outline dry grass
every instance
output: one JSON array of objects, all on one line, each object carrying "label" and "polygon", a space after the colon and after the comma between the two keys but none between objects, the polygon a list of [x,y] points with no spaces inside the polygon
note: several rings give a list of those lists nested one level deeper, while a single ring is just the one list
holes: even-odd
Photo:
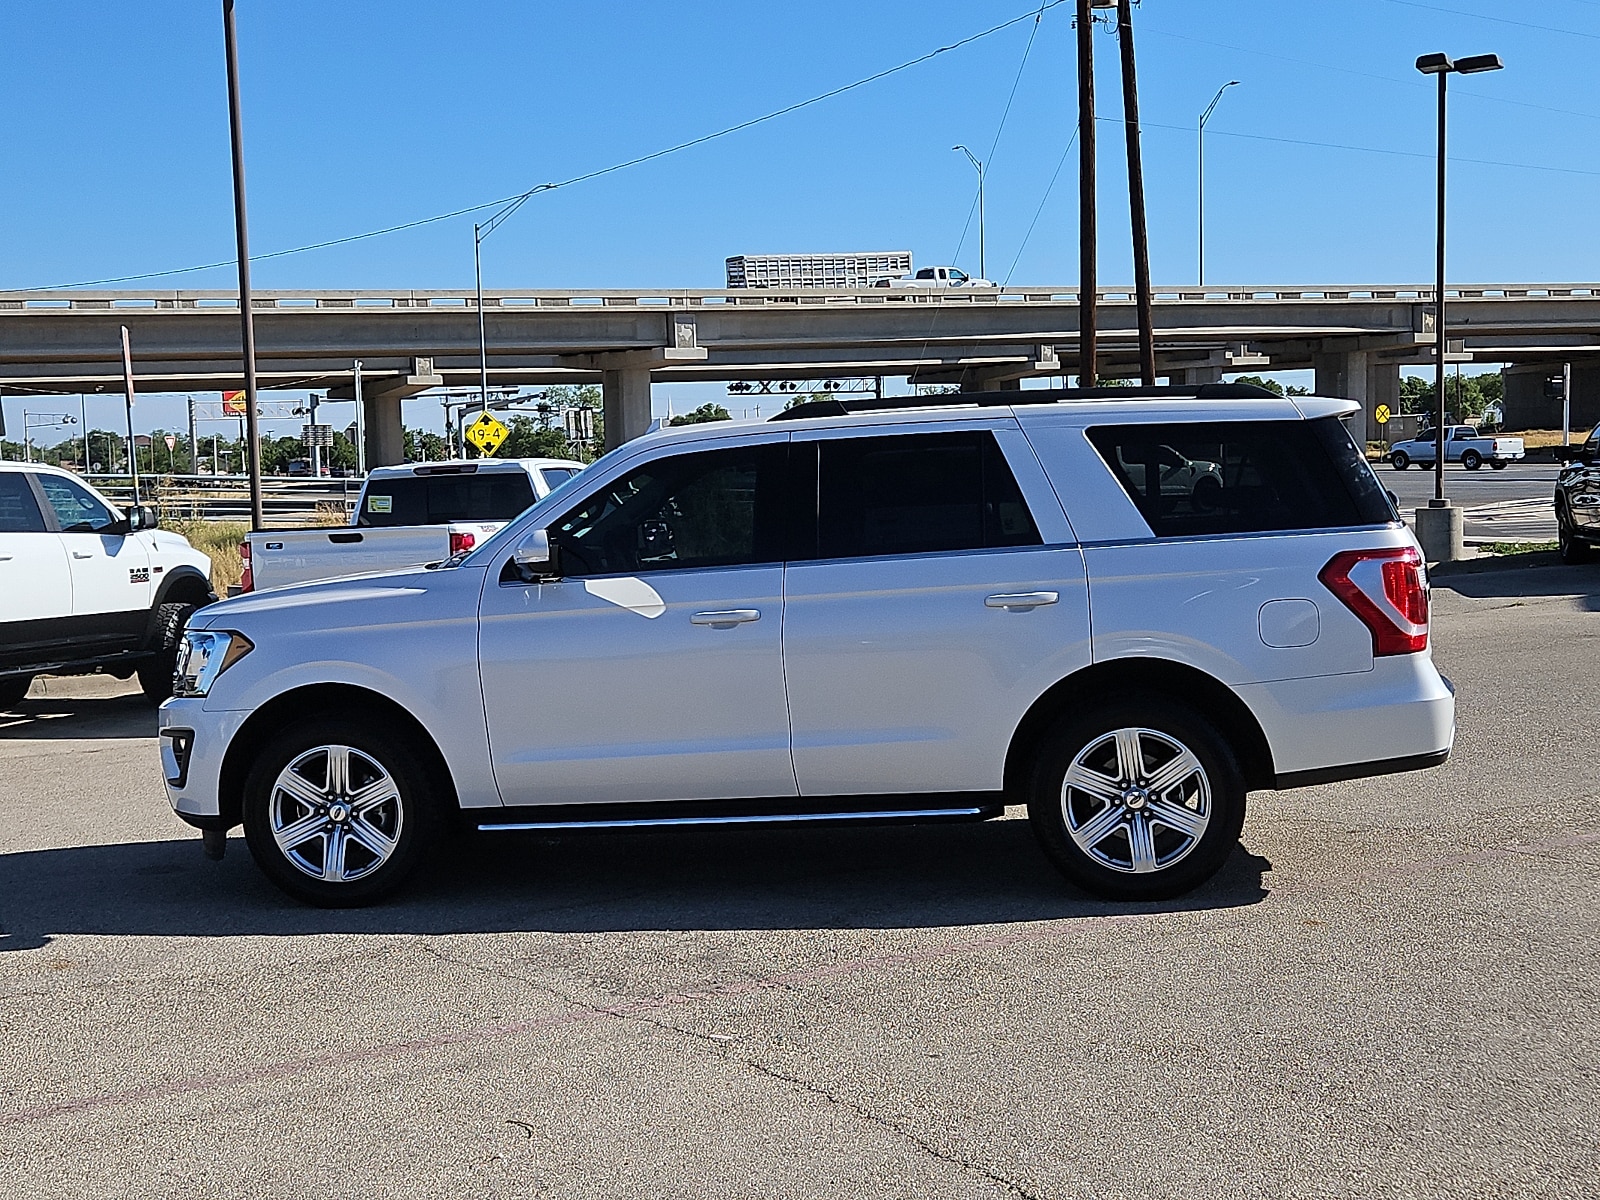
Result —
[{"label": "dry grass", "polygon": [[211,580],[213,588],[219,597],[227,597],[229,587],[239,583],[242,572],[242,560],[239,549],[248,531],[248,526],[241,522],[214,522],[195,519],[169,519],[163,521],[163,527],[183,536],[197,549],[208,555],[211,560]]},{"label": "dry grass", "polygon": [[338,501],[328,502],[324,501],[315,503],[313,518],[311,524],[318,527],[341,526],[346,525],[349,521],[349,515],[344,504]]}]

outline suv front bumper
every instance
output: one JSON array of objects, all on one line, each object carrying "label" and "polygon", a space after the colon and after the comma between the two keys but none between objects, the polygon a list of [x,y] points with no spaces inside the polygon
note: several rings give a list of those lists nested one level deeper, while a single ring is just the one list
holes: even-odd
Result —
[{"label": "suv front bumper", "polygon": [[221,793],[221,770],[230,741],[249,715],[247,711],[205,711],[203,697],[185,697],[166,700],[159,709],[158,728],[163,779],[171,806],[178,816],[199,829],[227,828]]}]

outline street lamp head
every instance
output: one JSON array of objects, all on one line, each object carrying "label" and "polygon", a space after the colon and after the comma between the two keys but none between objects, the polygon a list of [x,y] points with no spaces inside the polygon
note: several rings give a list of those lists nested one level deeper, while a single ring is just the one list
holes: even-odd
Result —
[{"label": "street lamp head", "polygon": [[1455,63],[1455,69],[1458,73],[1467,74],[1472,74],[1499,70],[1503,69],[1503,64],[1497,54],[1492,53],[1459,58]]},{"label": "street lamp head", "polygon": [[1426,74],[1436,74],[1447,73],[1455,69],[1455,65],[1448,56],[1442,53],[1433,53],[1418,57],[1415,64],[1417,71]]}]

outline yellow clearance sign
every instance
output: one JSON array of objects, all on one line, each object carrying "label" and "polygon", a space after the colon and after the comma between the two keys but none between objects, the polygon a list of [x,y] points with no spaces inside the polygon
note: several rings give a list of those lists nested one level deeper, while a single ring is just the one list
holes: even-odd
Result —
[{"label": "yellow clearance sign", "polygon": [[464,430],[464,437],[484,455],[491,456],[496,452],[509,433],[509,427],[485,411]]}]

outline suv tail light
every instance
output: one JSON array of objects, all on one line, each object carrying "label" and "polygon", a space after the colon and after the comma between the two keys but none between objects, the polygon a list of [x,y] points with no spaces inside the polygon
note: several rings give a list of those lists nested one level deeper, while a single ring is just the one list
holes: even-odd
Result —
[{"label": "suv tail light", "polygon": [[475,547],[475,534],[468,532],[456,532],[452,531],[449,535],[449,552],[451,557]]},{"label": "suv tail light", "polygon": [[240,589],[241,593],[253,591],[253,575],[251,551],[251,544],[247,541],[240,545],[239,549],[242,562],[242,571],[240,579]]},{"label": "suv tail light", "polygon": [[1421,556],[1414,547],[1345,551],[1333,557],[1317,577],[1371,632],[1375,657],[1414,653],[1428,649],[1429,597]]}]

